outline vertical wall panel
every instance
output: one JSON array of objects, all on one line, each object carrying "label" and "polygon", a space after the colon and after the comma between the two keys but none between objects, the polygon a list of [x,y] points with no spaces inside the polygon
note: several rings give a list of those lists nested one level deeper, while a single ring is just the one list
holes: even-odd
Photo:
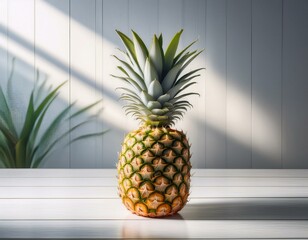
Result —
[{"label": "vertical wall panel", "polygon": [[252,1],[252,48],[252,134],[252,147],[253,151],[252,158],[252,167],[257,168],[280,168],[281,166],[281,93],[282,89],[281,86],[282,78],[281,74],[282,50],[282,0],[268,1],[264,0]]},{"label": "vertical wall panel", "polygon": [[7,33],[7,22],[8,18],[7,14],[8,12],[7,10],[8,4],[7,0],[0,0],[0,77],[1,75],[0,81],[0,85],[3,89],[4,91],[6,88],[6,84],[8,76],[8,64],[7,60],[8,56],[7,48],[8,46]]},{"label": "vertical wall panel", "polygon": [[226,159],[226,81],[226,15],[227,5],[225,0],[207,0],[206,19],[206,48],[207,54],[206,71],[206,88],[205,92],[206,98],[206,144],[205,146],[206,152],[205,156],[207,168],[223,168],[227,166]]},{"label": "vertical wall panel", "polygon": [[[70,72],[71,76],[70,91],[71,102],[77,101],[75,111],[76,111],[98,100],[99,97],[96,91],[95,67],[96,65],[95,61],[96,57],[95,46],[96,41],[95,38],[95,0],[85,1],[79,0],[70,1],[70,11],[71,15],[70,24]],[[97,166],[97,160],[95,138],[85,140],[74,143],[71,147],[71,167],[80,168],[85,167],[89,168]],[[72,135],[72,139],[81,134],[95,132],[96,126],[93,122]],[[94,114],[95,112],[88,111],[77,119],[71,121],[71,126],[75,126],[78,122],[86,120],[89,116],[89,114]]]},{"label": "vertical wall panel", "polygon": [[251,1],[243,0],[235,0],[227,2],[227,100],[227,164],[228,168],[251,168]]},{"label": "vertical wall panel", "polygon": [[[8,56],[7,49],[7,3],[8,5],[7,0],[0,0],[0,77],[0,86],[4,92],[6,89],[6,84],[8,76],[8,67],[7,60]],[[0,168],[2,168],[5,166],[0,163]]]},{"label": "vertical wall panel", "polygon": [[121,83],[121,81],[111,77],[110,74],[117,74],[116,67],[118,63],[112,56],[113,55],[121,56],[120,52],[115,49],[118,48],[124,49],[120,39],[117,35],[115,31],[117,29],[127,34],[129,31],[128,8],[128,1],[116,0],[104,0],[103,3],[103,98],[104,110],[102,114],[104,119],[104,129],[108,129],[110,130],[103,138],[103,166],[111,168],[115,167],[117,161],[118,155],[117,155],[121,148],[121,144],[124,139],[125,134],[129,131],[137,127],[137,123],[132,123],[134,122],[129,116],[125,116],[124,110],[121,107],[122,103],[118,102],[119,92],[115,92],[115,90]]},{"label": "vertical wall panel", "polygon": [[[17,127],[17,132],[21,131],[21,128],[24,121],[24,117],[26,113],[27,104],[29,100],[29,97],[33,88],[34,78],[34,19],[34,0],[25,1],[19,0],[8,1],[8,44],[9,60],[8,64],[11,65],[12,57],[16,57],[16,60],[14,76],[11,83],[11,88],[9,88],[7,93],[10,100],[10,105],[13,109],[12,116]],[[14,97],[18,95],[18,98]]]},{"label": "vertical wall panel", "polygon": [[[179,31],[179,30],[183,28],[183,23],[182,19],[183,13],[183,1],[175,0],[167,0],[169,1],[162,0],[158,0],[158,32],[163,34],[164,38],[163,44],[165,49],[167,47],[166,44],[168,44],[175,33]],[[181,43],[179,45],[181,48]]]},{"label": "vertical wall panel", "polygon": [[[96,90],[96,97],[103,100],[103,10],[102,12],[103,4],[103,0],[96,0],[95,17],[96,15],[95,24],[95,68]],[[95,143],[96,155],[97,153],[96,160],[96,167],[101,168],[103,167],[103,137],[97,137]],[[98,116],[96,120],[96,124],[95,131],[98,132],[104,131],[103,116],[104,112],[102,111]],[[104,101],[101,101],[98,107],[103,109],[104,105]]]},{"label": "vertical wall panel", "polygon": [[[44,80],[48,75],[48,81],[47,86],[49,85],[54,88],[65,81],[69,80],[69,1],[53,0],[53,4],[57,6],[57,8],[52,7],[48,1],[36,1],[35,12],[35,66],[40,70],[40,81]],[[47,128],[50,124],[52,119],[68,106],[69,102],[69,83],[67,82],[60,90],[58,97],[50,107],[48,113],[50,117],[46,118],[42,128]],[[69,167],[69,147],[63,148],[60,145],[57,152],[49,157],[43,165],[44,167],[59,168],[65,168]],[[68,130],[69,126],[69,122],[67,121],[62,124],[58,132],[57,136]],[[69,139],[66,139],[59,144],[67,145]]]},{"label": "vertical wall panel", "polygon": [[[206,134],[205,129],[205,86],[206,82],[205,75],[205,70],[202,70],[198,73],[202,76],[196,78],[197,84],[190,87],[188,92],[196,92],[200,94],[200,97],[196,96],[191,96],[187,98],[194,108],[188,110],[183,119],[176,127],[182,128],[184,132],[186,132],[191,144],[192,159],[191,159],[193,167],[198,168],[205,168],[205,156],[206,152],[205,145],[205,138]],[[183,27],[184,31],[182,35],[182,44],[184,48],[193,41],[197,39],[199,40],[191,47],[191,51],[198,49],[200,50],[205,49],[205,39],[206,1],[202,0],[196,0],[193,5],[190,0],[185,0],[183,7]],[[186,71],[205,67],[205,57],[207,53],[205,51],[194,60],[191,65]]]},{"label": "vertical wall panel", "polygon": [[308,90],[308,32],[308,23],[307,19],[308,13],[308,2],[304,0],[293,1],[285,0],[283,2],[283,136],[283,168],[308,168],[308,126],[307,128],[308,118],[307,96]]},{"label": "vertical wall panel", "polygon": [[129,28],[133,30],[138,33],[138,34],[143,40],[146,46],[149,47],[151,43],[153,34],[156,33],[158,34],[158,0],[130,0],[129,3]]}]

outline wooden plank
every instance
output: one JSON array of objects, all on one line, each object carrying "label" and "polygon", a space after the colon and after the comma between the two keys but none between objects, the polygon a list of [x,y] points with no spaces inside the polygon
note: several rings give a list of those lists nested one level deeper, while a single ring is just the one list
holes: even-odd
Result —
[{"label": "wooden plank", "polygon": [[[49,1],[37,1],[35,7],[35,65],[40,71],[41,78],[40,79],[41,83],[48,75],[47,86],[51,86],[54,88],[69,79],[69,1],[55,0],[52,4],[58,8],[51,7]],[[49,126],[51,122],[62,110],[68,106],[70,100],[69,97],[69,82],[59,90],[59,96],[50,107],[46,115],[45,121],[42,126],[44,130]],[[47,158],[40,166],[41,167],[51,168],[56,167],[61,168],[65,168],[69,167],[69,147],[62,148],[60,145],[58,151]],[[69,122],[63,120],[63,122],[55,137],[59,136],[69,130]],[[67,145],[70,139],[66,138],[60,144]],[[49,19],[53,19],[53,21],[49,21]]]},{"label": "wooden plank", "polygon": [[227,8],[227,51],[226,55],[227,75],[227,107],[227,118],[226,122],[227,128],[227,168],[251,168],[251,30],[251,1],[239,0],[228,1]]},{"label": "wooden plank", "polygon": [[248,177],[246,178],[255,177],[268,177],[272,178],[277,177],[301,177],[305,178],[308,177],[306,169],[192,169],[191,172],[193,176],[217,177]]},{"label": "wooden plank", "polygon": [[9,186],[28,187],[51,187],[49,186],[58,187],[95,187],[112,186],[116,187],[117,185],[117,178],[115,177],[102,177],[98,178],[1,178],[0,185],[0,186],[11,187]]},{"label": "wooden plank", "polygon": [[64,238],[77,239],[82,238],[93,239],[129,238],[134,239],[149,238],[153,239],[174,238],[179,239],[194,238],[211,239],[215,238],[224,239],[249,239],[254,238],[258,239],[262,238],[285,239],[303,239],[308,237],[308,221],[265,221],[255,220],[247,221],[243,220],[231,221],[225,220],[219,221],[203,220],[177,221],[173,219],[143,219],[141,220],[104,220],[86,221],[82,220],[78,221],[10,221],[0,222],[0,234],[5,238],[49,238]]},{"label": "wooden plank", "polygon": [[129,212],[121,202],[120,197],[115,199],[66,199],[14,199],[0,200],[0,206],[5,211],[1,211],[0,219],[12,220],[15,219],[38,219],[44,220],[69,219],[73,220],[82,219],[121,219],[129,215]]},{"label": "wooden plank", "polygon": [[24,178],[31,177],[29,178],[36,177],[45,178],[45,177],[49,178],[66,177],[73,178],[77,177],[82,178],[90,178],[95,177],[95,178],[104,176],[105,177],[114,177],[118,174],[115,168],[111,169],[1,169],[0,172],[0,178],[4,177],[13,178]]},{"label": "wooden plank", "polygon": [[308,2],[303,0],[297,1],[283,1],[283,60],[282,71],[283,81],[282,86],[283,90],[282,129],[283,134],[282,137],[283,151],[282,156],[284,168],[308,168],[308,163],[307,159],[308,153],[308,130],[307,126],[308,114],[307,101],[308,83],[307,79],[308,71],[308,48],[307,44],[308,40],[307,21],[308,11]]},{"label": "wooden plank", "polygon": [[[123,223],[124,228],[122,228],[122,236],[132,238],[157,237],[161,236],[161,232],[167,232],[162,236],[171,236],[177,238],[247,238],[254,236],[257,238],[270,237],[277,238],[300,237],[306,237],[308,233],[308,230],[304,228],[308,225],[307,221],[294,221],[300,225],[296,226],[293,222],[288,230],[282,228],[289,226],[280,222],[274,221],[268,222],[267,226],[265,222],[251,221],[253,222],[237,221],[222,221],[216,222],[206,221],[176,221],[166,224],[166,222],[158,220],[154,220],[150,222],[147,219],[140,222],[136,220],[134,221],[130,221],[127,224]],[[169,231],[177,228],[178,231]],[[153,228],[153,224],[155,224],[156,228]]]},{"label": "wooden plank", "polygon": [[[247,186],[256,187],[293,187],[308,186],[308,178],[271,178],[265,177],[259,178],[221,177],[203,177],[192,177],[191,186],[197,187],[204,186],[220,187],[224,186],[241,187],[249,187]],[[0,185],[2,187],[70,187],[103,187],[105,186],[116,187],[118,183],[115,175],[114,177],[80,178],[36,178],[1,178]]]},{"label": "wooden plank", "polygon": [[216,187],[214,186],[220,187],[218,186],[224,187],[222,186],[239,187],[293,187],[308,186],[308,178],[270,178],[264,177],[260,178],[252,178],[254,177],[249,178],[227,177],[192,177],[191,187],[192,186],[211,186]]},{"label": "wooden plank", "polygon": [[[51,198],[59,198],[63,199],[68,198],[83,198],[85,199],[98,198],[102,199],[107,198],[118,198],[117,189],[115,186],[96,187],[55,187],[52,186],[48,187],[0,187],[0,198],[8,198],[12,199],[21,198],[32,198],[30,199],[38,198],[42,199]],[[190,198],[208,198],[227,197],[225,198],[234,197],[242,197],[246,198],[259,197],[308,197],[308,187],[296,187],[298,186],[290,187],[262,187],[264,186],[256,187],[247,186],[249,187],[223,186],[201,186],[196,187],[192,186]]]},{"label": "wooden plank", "polygon": [[128,11],[129,7],[128,6],[129,1],[113,0],[104,0],[103,3],[103,76],[103,98],[104,110],[102,114],[104,129],[110,129],[110,132],[103,137],[103,154],[102,159],[104,168],[115,168],[122,142],[126,133],[137,127],[137,123],[130,117],[125,115],[123,108],[122,110],[123,103],[118,101],[120,92],[115,92],[115,89],[121,86],[121,81],[111,77],[110,74],[118,74],[116,67],[119,63],[111,56],[113,55],[122,56],[120,52],[116,50],[116,48],[125,49],[120,39],[115,32],[116,29],[128,34],[129,30]]},{"label": "wooden plank", "polygon": [[[85,1],[77,0],[75,1],[71,1],[70,6],[70,59],[71,76],[70,83],[70,97],[71,102],[77,101],[75,111],[77,111],[84,107],[97,101],[100,97],[96,89],[96,80],[95,76],[96,72],[95,66],[96,54],[95,44],[96,46],[95,31],[95,0]],[[77,168],[85,168],[83,167],[93,168],[97,166],[96,143],[96,138],[90,138],[85,140],[77,142],[71,145],[70,160],[70,167]],[[71,134],[72,139],[82,134],[86,134],[96,132],[96,123],[91,123],[76,131]],[[73,126],[88,119],[92,115],[97,112],[93,109],[93,111],[89,111],[73,119],[70,124]],[[78,71],[81,75],[75,75]]]},{"label": "wooden plank", "polygon": [[[175,218],[180,217],[184,220],[241,220],[307,220],[308,218],[308,203],[307,198],[245,198],[241,199],[237,198],[219,198],[205,199],[198,198],[190,200],[188,204],[180,211],[180,216],[174,216]],[[101,219],[118,220],[122,219],[139,220],[144,219],[130,213],[121,202],[119,198],[115,199],[0,199],[1,213],[0,220],[66,220],[97,220]]]},{"label": "wooden plank", "polygon": [[206,17],[206,34],[207,38],[206,43],[207,54],[206,71],[206,88],[205,92],[206,98],[206,143],[205,147],[206,151],[205,158],[207,168],[223,168],[227,167],[226,156],[226,93],[227,89],[226,84],[226,29],[226,13],[227,5],[225,0],[213,1],[215,0],[207,0]]},{"label": "wooden plank", "polygon": [[282,101],[281,97],[282,85],[282,50],[282,1],[278,0],[270,1],[260,0],[262,1],[252,1],[252,27],[253,31],[252,38],[252,86],[253,84],[252,98],[252,168],[282,168],[281,153],[281,107]]},{"label": "wooden plank", "polygon": [[[55,178],[94,178],[109,177],[113,178],[117,176],[117,172],[116,169],[0,169],[0,178]],[[308,178],[308,170],[304,169],[192,169],[191,173],[193,177],[230,177],[263,178],[277,178],[275,177],[284,178]]]},{"label": "wooden plank", "polygon": [[[205,70],[199,71],[200,77],[197,78],[197,83],[189,88],[188,92],[196,92],[200,94],[200,97],[194,96],[188,99],[193,106],[193,108],[188,110],[184,116],[183,121],[179,121],[176,125],[176,128],[181,129],[187,134],[191,144],[192,159],[191,159],[194,168],[205,168],[205,157],[206,153],[205,144],[206,133],[205,130],[206,126],[205,105],[206,100],[205,89],[206,80],[205,77]],[[206,35],[205,37],[206,28],[205,30],[206,12],[206,1],[202,0],[196,0],[193,5],[190,0],[185,0],[183,3],[183,27],[184,31],[182,35],[182,40],[183,48],[198,38],[197,43],[192,46],[191,51],[197,49],[201,50],[205,48],[205,43]],[[199,68],[205,68],[205,61],[206,51],[196,58],[185,71],[190,71]]]}]

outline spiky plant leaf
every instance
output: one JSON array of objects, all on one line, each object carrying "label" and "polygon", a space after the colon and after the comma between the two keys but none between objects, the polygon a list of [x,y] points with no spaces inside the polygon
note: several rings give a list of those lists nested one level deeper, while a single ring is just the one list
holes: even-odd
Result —
[{"label": "spiky plant leaf", "polygon": [[163,49],[163,37],[161,33],[158,38],[158,41],[161,48]]},{"label": "spiky plant leaf", "polygon": [[154,100],[152,96],[147,93],[146,91],[142,91],[140,97],[142,101],[145,106],[147,105],[149,101],[153,101]]},{"label": "spiky plant leaf", "polygon": [[123,77],[119,76],[111,75],[112,77],[117,78],[129,84],[135,88],[138,93],[140,93],[143,89],[140,87],[138,83],[129,77]]},{"label": "spiky plant leaf", "polygon": [[172,100],[169,101],[174,104],[180,100],[180,99],[193,95],[197,95],[198,96],[201,94],[195,93],[185,93],[187,94],[183,94],[179,96],[174,97]]},{"label": "spiky plant leaf", "polygon": [[1,163],[6,167],[14,167],[15,165],[14,160],[13,162],[14,156],[11,154],[14,154],[14,146],[12,146],[12,144],[8,142],[6,138],[0,133],[0,163]]},{"label": "spiky plant leaf", "polygon": [[148,55],[148,51],[144,43],[137,33],[133,31],[132,32],[133,36],[133,40],[135,52],[136,54],[136,58],[141,69],[142,71],[144,68],[145,62]]},{"label": "spiky plant leaf", "polygon": [[158,79],[159,79],[157,72],[153,64],[152,63],[150,58],[148,57],[146,60],[144,70],[144,81],[147,87],[148,88],[153,80]]},{"label": "spiky plant leaf", "polygon": [[131,65],[130,65],[124,61],[115,56],[114,56],[122,65],[122,67],[120,66],[117,67],[128,76],[135,80],[139,85],[141,88],[145,90],[146,88],[145,82],[141,76],[136,72],[134,70]]},{"label": "spiky plant leaf", "polygon": [[[52,103],[54,99],[51,99],[48,104],[40,115],[34,128],[30,135],[29,140],[26,147],[27,147],[26,152],[26,158],[25,156],[26,166],[29,167],[30,167],[32,161],[30,160],[34,158],[34,154],[36,153],[35,146],[36,141],[42,125],[43,121],[49,107]],[[56,96],[53,97],[56,98]]]},{"label": "spiky plant leaf", "polygon": [[130,60],[134,66],[140,70],[141,73],[142,71],[138,63],[135,50],[133,41],[131,39],[121,32],[117,30],[116,31],[124,44],[127,51],[128,57],[129,55]]},{"label": "spiky plant leaf", "polygon": [[[191,77],[186,79],[183,79],[174,86],[170,91],[172,91],[173,88],[176,89],[176,88],[178,89],[173,91],[175,91],[175,95],[172,95],[175,97],[176,96],[187,88],[191,86],[192,85],[194,84],[189,84],[187,83],[191,83],[193,79],[200,76],[201,75],[195,75]],[[198,82],[192,82],[195,84]]]},{"label": "spiky plant leaf", "polygon": [[189,81],[189,80],[186,82],[182,82],[182,84],[176,85],[174,88],[170,89],[168,93],[170,94],[171,98],[174,98],[175,97],[181,92],[192,85],[196,84],[196,82],[192,82],[188,83]]},{"label": "spiky plant leaf", "polygon": [[148,89],[149,95],[153,96],[154,99],[156,99],[162,95],[163,93],[163,89],[161,85],[158,80],[154,79],[151,83]]},{"label": "spiky plant leaf", "polygon": [[160,102],[156,101],[149,101],[147,105],[147,107],[150,111],[151,110],[155,108],[161,108],[162,106]]},{"label": "spiky plant leaf", "polygon": [[182,30],[175,34],[175,35],[169,44],[166,51],[165,56],[165,65],[164,67],[165,71],[168,71],[171,67],[173,63],[174,59],[174,57],[176,53],[178,46],[181,35],[183,31],[184,30]]},{"label": "spiky plant leaf", "polygon": [[187,66],[198,56],[204,51],[202,49],[201,51],[195,52],[184,64],[179,73],[180,74],[182,73],[184,69],[186,69]]},{"label": "spiky plant leaf", "polygon": [[179,53],[177,54],[173,61],[173,64],[176,64],[181,57],[191,46],[197,42],[197,40],[196,40],[191,43],[186,47]]},{"label": "spiky plant leaf", "polygon": [[163,105],[163,104],[167,103],[170,99],[170,95],[167,93],[165,94],[160,96],[157,100],[159,102]]},{"label": "spiky plant leaf", "polygon": [[15,138],[15,137],[9,129],[4,125],[2,121],[0,121],[0,131],[5,138],[6,138],[9,143],[14,145],[15,144],[18,142],[18,138]]},{"label": "spiky plant leaf", "polygon": [[172,86],[176,80],[176,78],[178,75],[179,71],[180,71],[182,66],[179,64],[176,65],[169,71],[165,77],[162,82],[162,87],[165,93],[166,92],[172,87]]},{"label": "spiky plant leaf", "polygon": [[151,61],[152,61],[155,68],[159,77],[163,76],[162,75],[163,68],[164,62],[164,55],[163,51],[162,46],[159,41],[156,35],[154,35],[152,42],[152,43],[149,54]]},{"label": "spiky plant leaf", "polygon": [[6,125],[10,131],[10,132],[15,138],[17,137],[17,133],[15,127],[13,123],[11,112],[9,108],[7,100],[5,96],[1,87],[0,88],[0,106],[1,110],[0,111],[0,115],[1,121],[6,124]]},{"label": "spiky plant leaf", "polygon": [[179,78],[178,79],[175,83],[176,85],[178,81],[179,82],[184,79],[186,79],[192,75],[192,74],[196,73],[201,70],[206,69],[204,68],[200,68],[196,69],[192,71],[191,71],[184,75]]}]

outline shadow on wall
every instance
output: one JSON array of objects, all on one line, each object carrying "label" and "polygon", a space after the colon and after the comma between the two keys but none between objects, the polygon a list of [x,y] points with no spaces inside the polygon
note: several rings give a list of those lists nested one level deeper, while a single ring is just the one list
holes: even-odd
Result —
[{"label": "shadow on wall", "polygon": [[[104,57],[108,55],[108,59],[104,59],[104,64],[110,66],[111,54],[114,54],[115,47],[111,42],[103,40],[101,35],[95,35],[95,29],[91,27],[82,17],[71,22],[71,26],[83,40],[78,39],[73,42],[76,48],[72,48],[72,41],[63,44],[67,46],[65,50],[71,57],[69,64],[66,55],[64,59],[58,57],[58,54],[54,54],[48,47],[42,47],[36,41],[35,51],[36,57],[40,63],[42,62],[48,74],[50,68],[55,73],[66,76],[70,75],[70,80],[68,92],[60,96],[65,101],[71,101],[78,98],[81,105],[85,102],[98,96],[103,98],[103,105],[106,106],[98,118],[96,126],[92,126],[92,129],[108,129],[112,130],[107,135],[112,134],[111,138],[106,135],[105,138],[95,141],[88,141],[83,144],[75,143],[76,147],[71,148],[64,154],[64,158],[69,155],[69,162],[62,160],[63,156],[60,155],[53,160],[54,164],[45,166],[50,167],[95,168],[105,167],[103,168],[114,168],[117,158],[117,150],[115,146],[120,149],[125,133],[132,126],[131,122],[126,120],[120,104],[117,101],[119,96],[115,92],[116,85],[112,83],[108,83],[108,87],[101,85],[99,73],[100,69],[96,70],[96,66],[90,67],[91,71],[82,65],[85,61],[73,60],[83,58],[83,55],[79,53],[80,48],[89,43],[93,44],[95,38],[95,43],[103,44],[107,49],[111,49],[110,53],[104,53]],[[31,54],[34,54],[33,42],[29,41],[18,33],[11,29],[7,29],[1,25],[0,28],[0,34],[4,35],[8,34],[8,41],[12,42],[11,46],[16,45]],[[47,10],[51,12],[53,16],[63,17],[68,20],[67,12],[63,11],[54,1],[42,1],[40,7],[46,2]],[[47,6],[53,6],[55,3],[57,12]],[[10,52],[9,55],[19,55],[19,52]],[[56,35],[56,40],[61,42],[61,36]],[[44,31],[41,27],[37,33]],[[93,63],[94,59],[90,58],[89,62]],[[83,48],[89,51],[94,49]],[[100,51],[98,50],[95,45],[95,51]],[[113,31],[115,39],[116,34]],[[81,149],[87,149],[83,152]],[[57,46],[57,42],[53,45]],[[106,45],[110,43],[110,47]]]},{"label": "shadow on wall", "polygon": [[[255,159],[268,159],[268,168],[276,168],[275,162],[271,163],[271,156],[275,153],[262,151],[262,149],[250,148],[250,142],[243,142],[238,138],[231,134],[227,134],[219,128],[216,127],[208,121],[205,123],[198,118],[194,117],[195,126],[198,129],[206,129],[206,135],[205,142],[206,140],[205,153],[205,168],[229,168],[234,169],[257,168],[265,168],[263,167],[258,167],[258,162],[255,166],[251,158],[245,158],[246,162],[237,162],[229,160],[230,152],[228,155],[228,146],[230,147],[241,149],[246,149],[247,153],[250,156],[254,155]],[[208,156],[208,146],[211,146],[210,152],[216,152],[214,159],[212,155]],[[221,139],[224,139],[225,143],[225,148],[221,149]],[[192,151],[192,164],[194,168],[194,151]],[[211,138],[212,135],[216,136],[215,138]],[[231,159],[232,158],[236,157],[231,155]]]},{"label": "shadow on wall", "polygon": [[[68,71],[69,68],[71,76],[81,81],[90,87],[96,89],[97,87],[95,83],[95,79],[92,79],[87,76],[78,70],[71,67],[67,64],[57,59],[53,56],[49,54],[43,49],[37,46],[36,46],[35,50],[35,54],[39,56],[41,58],[47,61],[52,65],[56,67],[60,70],[64,72]],[[11,30],[10,30],[8,35],[9,39],[15,42],[19,45],[24,47],[25,48],[29,51],[33,51],[33,44],[19,36]],[[109,98],[115,100],[113,101],[117,101],[117,97],[115,93],[110,91],[105,91],[105,93],[108,97]],[[0,34],[5,35],[6,35],[6,30],[1,24],[0,26]]]}]

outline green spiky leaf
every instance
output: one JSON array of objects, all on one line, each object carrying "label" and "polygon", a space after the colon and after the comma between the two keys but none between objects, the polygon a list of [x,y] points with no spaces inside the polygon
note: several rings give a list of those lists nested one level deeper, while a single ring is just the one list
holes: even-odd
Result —
[{"label": "green spiky leaf", "polygon": [[145,63],[147,56],[148,58],[148,51],[144,43],[137,33],[133,31],[132,30],[133,36],[133,42],[136,55],[136,58],[141,69],[142,71],[144,68]]},{"label": "green spiky leaf", "polygon": [[165,62],[164,69],[165,71],[169,71],[169,70],[172,66],[173,65],[174,57],[176,53],[178,46],[181,35],[183,31],[184,30],[182,30],[175,34],[175,35],[169,44],[166,51],[165,56]]},{"label": "green spiky leaf", "polygon": [[144,72],[144,81],[147,87],[147,89],[150,85],[152,81],[156,79],[156,80],[159,79],[157,72],[153,64],[152,63],[150,58],[147,58],[145,63]]},{"label": "green spiky leaf", "polygon": [[148,89],[148,91],[149,95],[150,95],[155,99],[156,99],[162,95],[163,94],[163,90],[161,85],[158,80],[154,79],[151,83]]},{"label": "green spiky leaf", "polygon": [[120,37],[127,51],[129,57],[132,63],[140,68],[136,55],[133,41],[123,33],[117,30],[116,31],[117,33]]},{"label": "green spiky leaf", "polygon": [[163,69],[164,62],[164,58],[162,46],[161,46],[159,41],[155,34],[152,41],[152,43],[149,54],[151,61],[152,61],[155,68],[159,77],[161,77]]},{"label": "green spiky leaf", "polygon": [[186,47],[179,53],[177,55],[174,59],[173,64],[176,64],[181,57],[191,46],[197,42],[197,40],[194,41]]},{"label": "green spiky leaf", "polygon": [[144,90],[148,89],[147,88],[145,84],[144,79],[133,69],[131,65],[130,65],[124,61],[115,56],[114,56],[122,65],[123,67],[118,66],[118,70],[119,69],[129,77],[131,78],[138,83],[139,86]]}]

